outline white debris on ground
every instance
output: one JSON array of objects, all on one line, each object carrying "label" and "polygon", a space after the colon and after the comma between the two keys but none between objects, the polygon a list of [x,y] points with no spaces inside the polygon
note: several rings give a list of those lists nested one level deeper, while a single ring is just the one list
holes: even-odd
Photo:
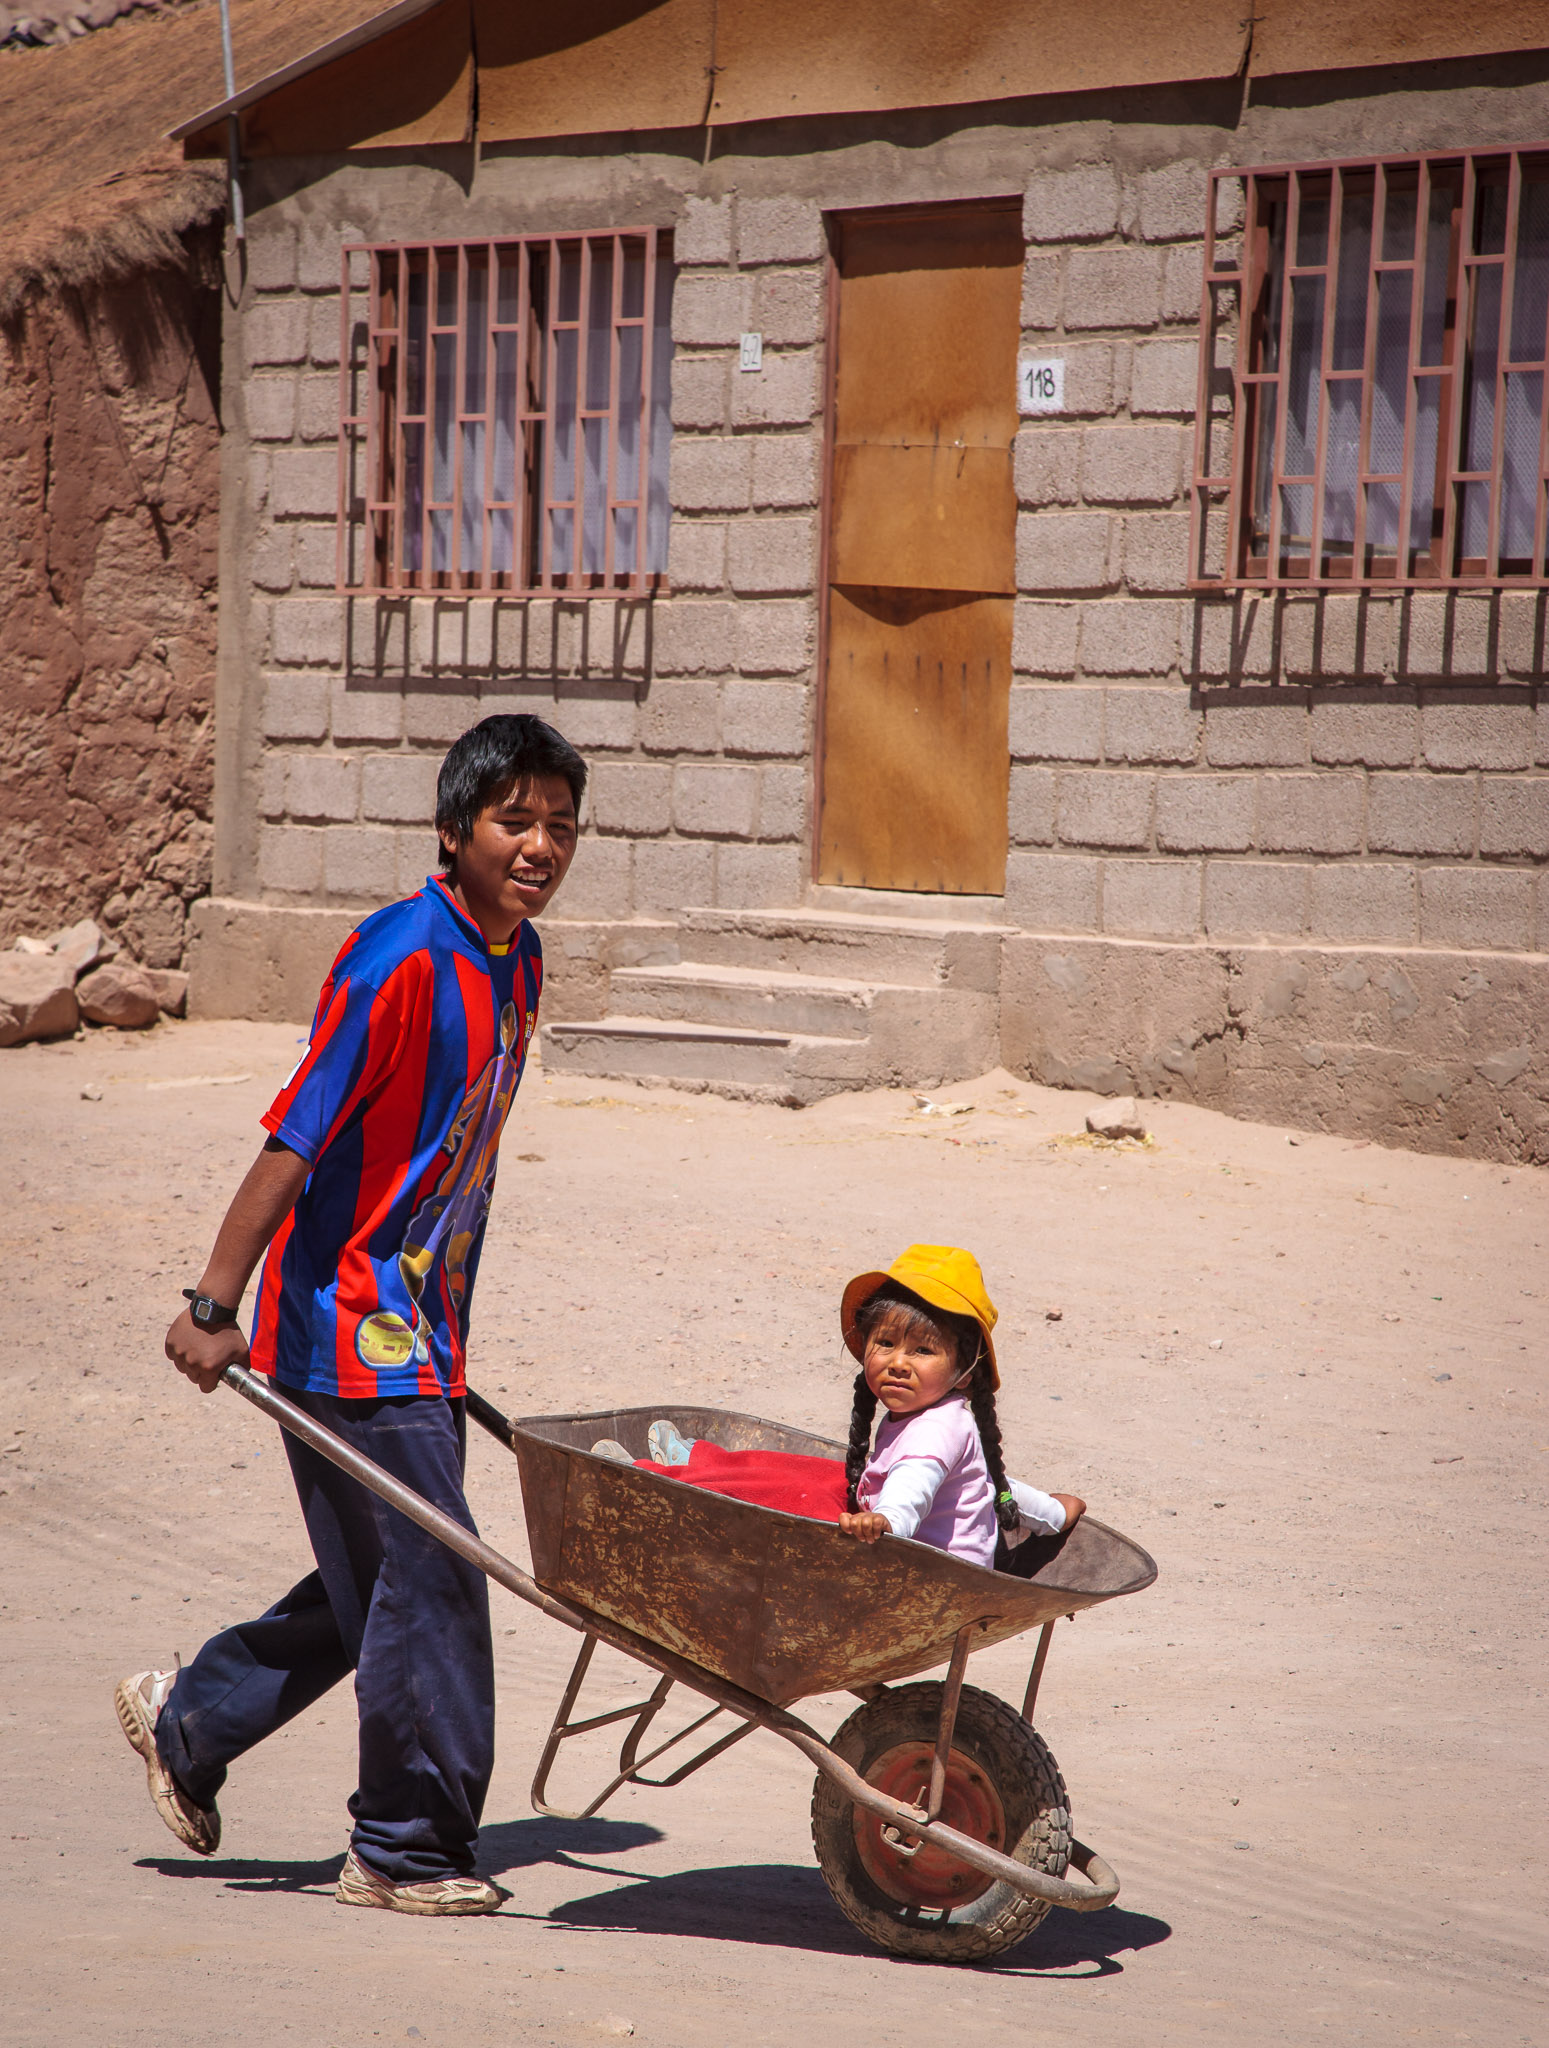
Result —
[{"label": "white debris on ground", "polygon": [[913,1099],[918,1113],[927,1116],[955,1117],[972,1113],[976,1105],[964,1102],[937,1102],[924,1094],[916,1092]]}]

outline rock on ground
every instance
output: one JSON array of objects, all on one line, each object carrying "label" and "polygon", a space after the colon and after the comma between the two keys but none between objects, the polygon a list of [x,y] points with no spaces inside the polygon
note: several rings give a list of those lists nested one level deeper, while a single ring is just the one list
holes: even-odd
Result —
[{"label": "rock on ground", "polygon": [[165,1013],[175,1018],[185,1015],[189,982],[189,975],[181,970],[162,968],[148,968],[144,971],[156,992],[160,1008]]},{"label": "rock on ground", "polygon": [[120,950],[118,943],[107,936],[93,919],[84,919],[54,934],[49,944],[54,955],[68,965],[77,978],[117,956]]},{"label": "rock on ground", "polygon": [[13,952],[0,956],[0,1048],[34,1040],[64,1037],[74,1032],[80,1020],[72,968],[53,956]]},{"label": "rock on ground", "polygon": [[1146,1129],[1133,1097],[1117,1100],[1089,1113],[1085,1119],[1087,1132],[1105,1137],[1143,1139],[1146,1135]]},{"label": "rock on ground", "polygon": [[112,961],[85,975],[76,988],[81,1013],[88,1021],[128,1029],[142,1028],[156,1022],[161,1010],[159,993],[147,970],[127,961]]}]

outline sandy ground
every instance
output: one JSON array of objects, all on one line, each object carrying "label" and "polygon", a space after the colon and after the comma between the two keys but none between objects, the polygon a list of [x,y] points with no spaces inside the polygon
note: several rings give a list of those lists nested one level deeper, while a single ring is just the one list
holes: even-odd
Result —
[{"label": "sandy ground", "polygon": [[[2,2035],[11,2043],[566,2043],[623,2036],[676,2048],[919,2043],[1489,2042],[1497,2048],[1547,2041],[1544,1587],[1549,1181],[1532,1171],[1424,1158],[1159,1106],[1152,1152],[1060,1146],[1090,1103],[995,1076],[945,1092],[973,1115],[922,1118],[903,1094],[842,1098],[801,1113],[529,1075],[510,1127],[476,1309],[471,1378],[514,1413],[693,1399],[842,1433],[848,1404],[835,1312],[842,1280],[920,1238],[976,1249],[1002,1309],[1003,1422],[1014,1471],[1087,1500],[1157,1556],[1157,1585],[1058,1628],[1038,1718],[1070,1785],[1077,1826],[1124,1878],[1119,1904],[1088,1917],[1057,1912],[1017,1950],[971,1971],[896,1962],[866,1948],[832,1904],[810,1855],[810,1767],[773,1737],[756,1736],[676,1793],[634,1791],[586,1825],[533,1818],[525,1790],[575,1639],[497,1593],[501,1742],[481,1861],[514,1895],[496,1920],[432,1923],[334,1905],[354,1747],[347,1688],[232,1771],[221,1854],[201,1863],[163,1831],[110,1709],[113,1681],[263,1607],[309,1564],[273,1427],[225,1390],[202,1400],[160,1360],[161,1335],[260,1136],[255,1119],[298,1054],[293,1028],[166,1024],[152,1033],[0,1053],[0,1148],[8,1187],[0,1486],[5,1714]],[[475,1432],[468,1490],[487,1537],[526,1558],[515,1461]],[[1019,1700],[1031,1639],[976,1657],[970,1678]],[[609,1655],[595,1667],[612,1700],[639,1695],[638,1670]],[[826,1731],[855,1704],[835,1697],[804,1709]]]}]

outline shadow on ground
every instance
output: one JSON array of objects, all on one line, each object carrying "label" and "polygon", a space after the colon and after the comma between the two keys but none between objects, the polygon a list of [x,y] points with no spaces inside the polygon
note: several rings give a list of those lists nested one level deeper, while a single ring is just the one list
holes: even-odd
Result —
[{"label": "shadow on ground", "polygon": [[239,1891],[255,1893],[321,1891],[332,1893],[344,1860],[342,1852],[324,1859],[302,1861],[226,1858],[198,1859],[169,1856],[139,1859],[134,1867],[168,1877],[218,1880]]},{"label": "shadow on ground", "polygon": [[[592,1859],[620,1854],[664,1840],[663,1831],[646,1823],[595,1818],[579,1821],[542,1817],[489,1824],[479,1832],[478,1869],[481,1876],[498,1880],[502,1874],[543,1863],[568,1863],[577,1856]],[[606,1866],[590,1860],[584,1867],[606,1871]],[[635,1877],[637,1872],[622,1871],[608,1874]]]},{"label": "shadow on ground", "polygon": [[[480,1875],[497,1880],[502,1873],[545,1863],[557,1863],[609,1875],[635,1877],[634,1871],[613,1871],[595,1860],[662,1841],[662,1831],[642,1823],[595,1819],[583,1822],[537,1819],[529,1821],[496,1823],[481,1830],[477,1865]],[[136,1867],[170,1877],[215,1879],[239,1891],[266,1892],[332,1891],[344,1862],[342,1853],[325,1859],[295,1861],[227,1858],[199,1859],[172,1856],[140,1859]]]},{"label": "shadow on ground", "polygon": [[[786,1865],[748,1865],[707,1869],[642,1879],[553,1908],[548,1918],[563,1924],[596,1929],[760,1943],[829,1954],[875,1955],[879,1952],[840,1914],[819,1872]],[[1168,1923],[1152,1916],[1112,1907],[1084,1915],[1055,1910],[1025,1941],[1002,1958],[976,1967],[1002,1974],[1115,1975],[1123,1969],[1116,1957],[1166,1941],[1173,1931]]]}]

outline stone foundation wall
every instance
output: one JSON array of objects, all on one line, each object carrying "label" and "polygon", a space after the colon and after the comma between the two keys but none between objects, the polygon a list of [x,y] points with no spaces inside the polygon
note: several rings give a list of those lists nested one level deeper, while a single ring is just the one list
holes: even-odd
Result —
[{"label": "stone foundation wall", "polygon": [[1001,986],[1001,1037],[1003,1064],[1047,1085],[1187,1100],[1241,1117],[1435,1151],[1549,1165],[1549,957],[1506,952],[1294,946],[1184,944],[1028,935],[1004,943]]},{"label": "stone foundation wall", "polygon": [[[1001,940],[982,961],[992,1017],[990,1047],[977,1066],[993,1065],[996,1010],[1000,1064],[1049,1086],[1188,1101],[1238,1116],[1428,1151],[1549,1165],[1549,957],[1506,952],[1149,941],[1027,932]],[[306,1022],[324,974],[359,913],[211,899],[194,906],[189,958],[195,1014]],[[545,918],[540,927],[545,952],[545,1019],[587,1020],[607,1010],[609,968],[676,961],[677,929],[670,921]],[[930,1038],[920,1044],[915,1079],[944,1049]],[[908,1074],[909,1040],[898,1049],[898,1071]]]},{"label": "stone foundation wall", "polygon": [[219,299],[207,275],[212,251],[196,238],[187,271],[161,270],[91,294],[35,303],[0,352],[0,946],[93,915],[148,966],[178,967],[185,948],[187,905],[209,888],[212,829],[213,697],[217,629],[218,421],[211,395],[217,359]]}]

